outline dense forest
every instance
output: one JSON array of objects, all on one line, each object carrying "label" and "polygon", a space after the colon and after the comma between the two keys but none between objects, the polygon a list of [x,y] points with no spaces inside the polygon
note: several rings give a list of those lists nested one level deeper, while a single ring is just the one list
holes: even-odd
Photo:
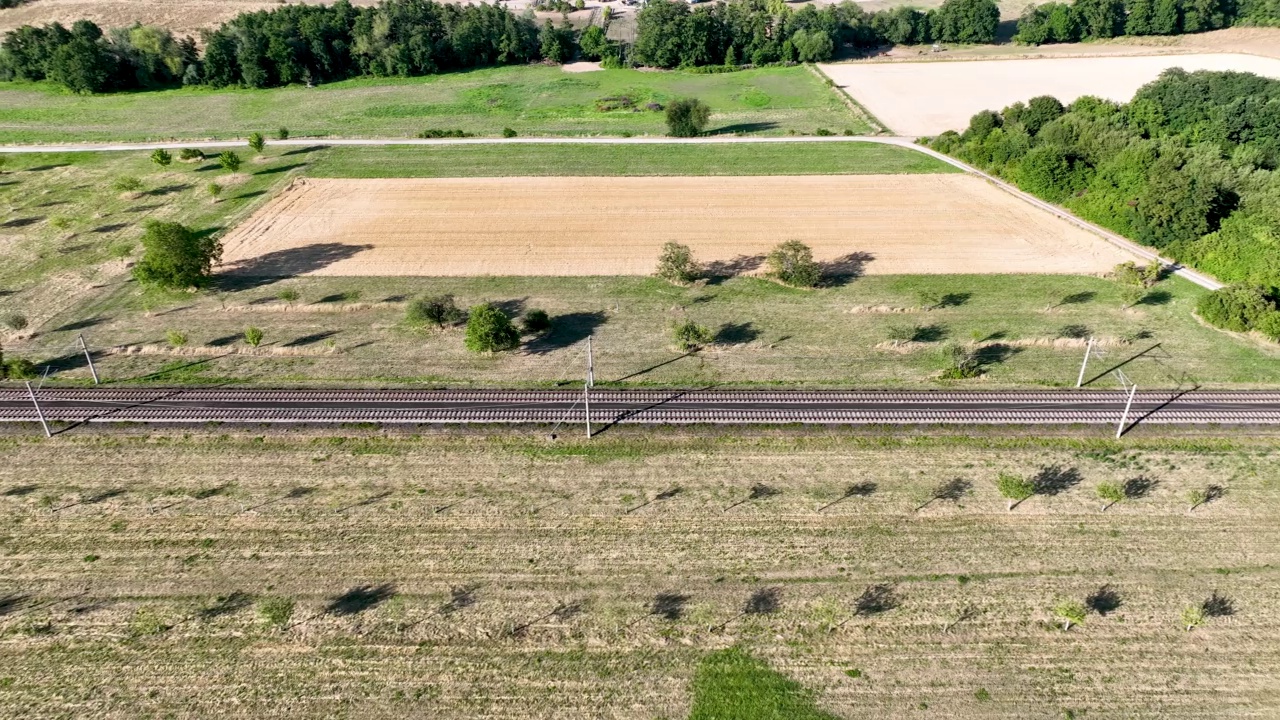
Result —
[{"label": "dense forest", "polygon": [[579,34],[565,23],[538,22],[532,13],[515,14],[498,5],[461,5],[422,0],[386,0],[376,7],[354,7],[346,0],[328,6],[289,4],[270,10],[242,14],[202,36],[202,54],[193,38],[176,38],[166,29],[141,26],[114,29],[108,33],[87,20],[71,25],[25,26],[6,34],[0,53],[0,79],[51,80],[81,93],[191,85],[261,87],[337,81],[357,76],[417,76],[481,66],[569,60],[579,53],[615,66],[697,67],[827,60],[842,46],[866,47],[892,43],[931,42],[991,42],[1000,18],[994,0],[946,0],[941,7],[925,12],[904,8],[868,14],[851,1],[818,10],[810,5],[797,9],[775,0],[737,0],[694,7],[678,0],[653,0],[639,13],[636,43],[630,48],[607,40],[599,26]]},{"label": "dense forest", "polygon": [[1027,7],[1018,23],[1015,42],[1034,44],[1074,42],[1123,36],[1172,35],[1210,31],[1236,25],[1280,26],[1280,0],[1077,0],[1073,3],[1052,2]]},{"label": "dense forest", "polygon": [[[996,111],[978,112],[963,133],[947,132],[931,141],[932,148],[951,154],[1017,184],[1022,189],[1066,207],[1082,217],[1154,248],[1182,263],[1252,290],[1232,290],[1231,298],[1246,298],[1263,309],[1280,294],[1280,81],[1237,72],[1187,72],[1175,68],[1141,89],[1127,105],[1085,96],[1065,107],[1053,97],[1043,96]],[[1240,321],[1233,330],[1256,324]]]}]

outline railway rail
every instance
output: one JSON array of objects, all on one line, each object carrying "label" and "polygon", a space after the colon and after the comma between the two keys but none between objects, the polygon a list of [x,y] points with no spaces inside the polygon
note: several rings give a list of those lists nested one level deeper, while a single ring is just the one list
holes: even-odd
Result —
[{"label": "railway rail", "polygon": [[581,390],[358,390],[141,388],[137,389],[38,389],[33,396],[24,388],[0,388],[0,422],[32,423],[42,419],[59,423],[273,423],[508,424],[593,423],[598,426],[622,423],[661,424],[1050,424],[1118,424],[1124,418],[1131,424],[1280,424],[1280,391],[1138,391],[1125,415],[1128,393],[1121,391],[1075,390],[1023,391],[865,391],[646,390],[593,389],[586,398]]}]

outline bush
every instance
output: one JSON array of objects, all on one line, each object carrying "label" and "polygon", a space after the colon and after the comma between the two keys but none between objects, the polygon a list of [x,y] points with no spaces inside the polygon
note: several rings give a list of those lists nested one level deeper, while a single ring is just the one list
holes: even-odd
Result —
[{"label": "bush", "polygon": [[668,135],[675,137],[695,137],[701,134],[709,119],[710,113],[709,107],[696,98],[688,98],[672,101],[666,108],[666,120],[668,127]]},{"label": "bush", "polygon": [[540,334],[550,330],[552,324],[551,319],[546,311],[539,309],[530,309],[525,312],[522,322],[523,331],[528,334]]},{"label": "bush", "polygon": [[767,261],[770,270],[769,274],[782,283],[796,287],[815,287],[823,277],[821,267],[813,260],[811,248],[796,239],[781,244],[768,254]]},{"label": "bush", "polygon": [[711,342],[713,338],[711,331],[706,327],[689,320],[684,320],[675,324],[672,329],[672,334],[678,349],[684,352],[692,352]]},{"label": "bush", "polygon": [[112,189],[118,192],[125,193],[135,193],[140,191],[144,186],[141,180],[136,177],[130,176],[120,176],[113,181],[112,185]]},{"label": "bush", "polygon": [[276,137],[279,140],[288,140],[290,136],[290,130],[286,127],[281,127],[277,130]]},{"label": "bush", "polygon": [[1251,286],[1232,285],[1205,295],[1197,303],[1196,312],[1204,321],[1216,327],[1238,332],[1245,332],[1252,329],[1265,317],[1276,312],[1276,305],[1263,288]]},{"label": "bush", "polygon": [[259,601],[257,609],[260,617],[268,624],[283,629],[288,623],[294,611],[295,603],[293,599],[277,596],[269,596]]},{"label": "bush", "polygon": [[186,162],[205,160],[205,155],[202,150],[194,148],[184,148],[179,153],[179,160]]},{"label": "bush", "polygon": [[171,289],[197,288],[206,285],[212,276],[212,267],[221,256],[222,248],[220,241],[211,235],[199,235],[183,225],[169,222],[148,221],[142,240],[143,257],[133,269],[133,275],[139,282]]},{"label": "bush", "polygon": [[509,139],[516,137],[518,133],[513,129],[509,127],[504,127],[502,131],[502,137]]},{"label": "bush", "polygon": [[167,151],[163,149],[155,149],[150,156],[152,162],[161,167],[166,167],[170,165],[172,161],[172,155]]},{"label": "bush", "polygon": [[222,192],[224,187],[217,183],[210,183],[206,186],[206,190],[215,203]]},{"label": "bush", "polygon": [[14,313],[7,313],[3,318],[3,324],[12,331],[18,332],[24,329],[28,326],[28,318],[22,313],[12,312]]},{"label": "bush", "polygon": [[170,330],[166,332],[167,341],[172,347],[179,348],[185,346],[188,342],[189,339],[187,334],[178,330]]},{"label": "bush", "polygon": [[1260,318],[1255,324],[1255,329],[1272,340],[1280,342],[1280,311],[1273,311]]},{"label": "bush", "polygon": [[1160,261],[1154,260],[1144,266],[1138,266],[1132,260],[1115,266],[1111,274],[1113,280],[1124,285],[1146,289],[1155,285],[1160,279],[1163,269]]},{"label": "bush", "polygon": [[251,326],[244,331],[244,339],[245,343],[252,347],[258,347],[264,339],[264,332],[259,328]]},{"label": "bush", "polygon": [[242,163],[240,157],[231,150],[227,150],[220,153],[218,158],[219,164],[223,169],[233,173],[239,170]]},{"label": "bush", "polygon": [[693,258],[691,249],[687,246],[670,240],[662,248],[657,268],[658,276],[672,283],[685,284],[698,279],[702,270]]},{"label": "bush", "polygon": [[294,288],[286,288],[279,291],[276,296],[280,300],[287,303],[292,303],[298,300],[301,294]]},{"label": "bush", "polygon": [[981,365],[975,354],[958,345],[949,345],[942,348],[943,356],[948,364],[939,377],[950,380],[967,379],[978,377],[981,373]]},{"label": "bush", "polygon": [[21,358],[11,358],[5,360],[1,369],[4,378],[10,379],[23,380],[34,379],[39,376],[36,367],[31,361]]},{"label": "bush", "polygon": [[260,132],[252,132],[248,138],[248,144],[251,149],[258,153],[262,152],[265,146],[265,138]]},{"label": "bush", "polygon": [[441,329],[448,325],[455,324],[465,319],[465,312],[458,307],[453,296],[448,294],[430,297],[420,297],[411,301],[406,311],[406,320],[412,325],[424,325],[428,323],[435,324]]},{"label": "bush", "polygon": [[421,139],[465,138],[474,136],[473,133],[466,132],[460,129],[426,129],[416,136]]},{"label": "bush", "polygon": [[520,335],[504,312],[493,305],[486,303],[473,307],[469,312],[464,343],[467,349],[473,352],[495,352],[513,349],[520,344]]}]

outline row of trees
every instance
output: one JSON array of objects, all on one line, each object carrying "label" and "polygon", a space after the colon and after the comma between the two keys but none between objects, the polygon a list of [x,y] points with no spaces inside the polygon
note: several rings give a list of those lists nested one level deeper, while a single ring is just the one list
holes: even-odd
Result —
[{"label": "row of trees", "polygon": [[741,0],[697,7],[675,0],[652,0],[638,15],[637,37],[629,59],[638,64],[664,68],[819,61],[829,60],[840,46],[869,47],[892,43],[954,42],[983,43],[994,41],[999,21],[999,10],[994,0],[946,0],[941,7],[925,12],[905,7],[868,14],[852,1],[818,8],[808,4],[797,11],[783,3],[764,0]]},{"label": "row of trees", "polygon": [[1263,296],[1274,297],[1280,285],[1280,114],[1280,81],[1241,72],[1186,72],[1175,68],[1140,90],[1128,105],[1084,96],[1067,107],[1045,95],[1001,110],[977,113],[963,133],[947,132],[931,141],[931,146],[989,171],[1042,198],[1063,205],[1079,215],[1226,281],[1256,287]]},{"label": "row of trees", "polygon": [[775,0],[737,0],[694,8],[677,0],[654,0],[640,12],[636,44],[628,49],[607,39],[602,28],[592,26],[580,34],[567,25],[538,24],[532,12],[515,14],[496,4],[465,5],[422,0],[386,0],[375,7],[354,7],[346,0],[330,5],[287,4],[274,9],[242,14],[204,35],[202,56],[192,37],[177,39],[167,29],[137,25],[105,33],[91,21],[78,21],[69,29],[57,23],[43,27],[24,26],[7,34],[0,55],[0,79],[54,80],[79,93],[186,85],[263,87],[330,82],[357,76],[419,76],[480,66],[528,63],[539,60],[563,63],[578,54],[613,65],[640,64],[666,68],[828,60],[842,44],[863,47],[902,42],[992,42],[1000,16],[994,0],[946,0],[941,7],[925,12],[903,8],[869,15],[852,1],[819,9],[809,5],[797,10]]},{"label": "row of trees", "polygon": [[1107,0],[1077,0],[1073,3],[1053,2],[1027,7],[1019,21],[1015,41],[1030,44],[1073,42],[1122,36],[1171,35],[1209,31],[1235,25],[1280,25],[1280,4],[1271,0]]}]

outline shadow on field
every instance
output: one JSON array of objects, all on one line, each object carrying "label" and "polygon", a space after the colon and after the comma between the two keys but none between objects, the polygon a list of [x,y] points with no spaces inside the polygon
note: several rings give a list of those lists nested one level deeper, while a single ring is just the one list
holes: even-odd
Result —
[{"label": "shadow on field", "polygon": [[300,337],[286,343],[282,347],[299,347],[314,344],[328,339],[338,334],[340,331],[333,330],[314,333]]},{"label": "shadow on field", "polygon": [[281,278],[306,274],[322,269],[334,263],[345,260],[374,247],[368,244],[352,245],[331,242],[275,251],[234,263],[217,278],[218,289],[228,292],[248,290],[268,285]]},{"label": "shadow on field", "polygon": [[325,609],[324,614],[339,616],[346,616],[358,614],[374,607],[395,596],[395,586],[388,583],[375,586],[360,586],[350,589],[333,599]]},{"label": "shadow on field", "polygon": [[865,252],[855,252],[821,264],[823,276],[821,285],[827,287],[837,287],[845,285],[863,275],[867,264],[875,259],[873,254]]},{"label": "shadow on field", "polygon": [[280,155],[284,157],[307,154],[325,149],[329,146],[323,145],[314,145],[291,150]]},{"label": "shadow on field", "polygon": [[720,135],[761,132],[778,128],[777,122],[765,121],[761,122],[739,123],[714,129],[706,133],[708,135]]},{"label": "shadow on field", "polygon": [[758,339],[761,333],[751,321],[741,323],[724,323],[716,332],[712,342],[719,345],[738,344],[746,344]]},{"label": "shadow on field", "polygon": [[756,255],[752,256],[740,255],[732,259],[707,262],[704,267],[704,273],[711,284],[716,284],[730,278],[749,273],[759,268],[765,261],[765,255]]},{"label": "shadow on field", "polygon": [[551,318],[552,326],[550,331],[529,341],[525,346],[525,351],[531,354],[543,354],[567,347],[583,341],[594,333],[595,329],[607,321],[605,313],[598,311],[578,312],[558,315]]}]

